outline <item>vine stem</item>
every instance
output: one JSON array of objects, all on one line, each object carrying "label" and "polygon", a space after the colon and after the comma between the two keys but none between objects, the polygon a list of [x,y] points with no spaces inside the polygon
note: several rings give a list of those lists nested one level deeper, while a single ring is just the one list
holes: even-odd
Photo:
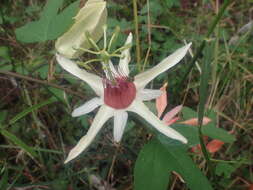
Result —
[{"label": "vine stem", "polygon": [[[185,80],[187,76],[188,76],[194,65],[197,60],[201,54],[206,44],[206,42],[210,36],[213,32],[217,24],[218,24],[222,17],[225,12],[226,8],[235,0],[225,0],[225,1],[216,17],[215,18],[212,23],[208,30],[208,31],[205,37],[202,41],[201,44],[197,50],[197,52],[192,59],[189,65],[179,84],[179,88]],[[179,89],[178,87],[177,89]]]},{"label": "vine stem", "polygon": [[215,177],[215,173],[214,168],[212,163],[208,152],[205,145],[203,138],[202,128],[202,124],[200,124],[198,128],[198,132],[199,136],[200,144],[203,155],[206,161],[211,174],[214,179]]},{"label": "vine stem", "polygon": [[135,30],[136,46],[136,59],[138,70],[141,71],[141,57],[140,44],[139,33],[138,18],[137,2],[137,0],[133,0],[133,4],[134,20]]},{"label": "vine stem", "polygon": [[204,50],[203,55],[202,72],[200,78],[199,96],[198,115],[198,126],[199,124],[198,131],[199,139],[202,152],[208,168],[215,186],[216,187],[218,187],[218,183],[216,179],[215,168],[212,162],[203,138],[203,132],[202,132],[204,113],[205,115],[205,109],[207,101],[208,93],[209,80],[211,72],[211,63],[213,58],[211,49],[213,48],[213,45],[209,44],[208,45]]}]

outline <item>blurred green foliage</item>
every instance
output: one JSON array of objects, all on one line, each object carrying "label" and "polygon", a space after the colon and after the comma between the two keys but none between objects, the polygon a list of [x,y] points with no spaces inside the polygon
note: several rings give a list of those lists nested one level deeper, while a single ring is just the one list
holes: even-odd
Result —
[{"label": "blurred green foliage", "polygon": [[[174,141],[169,141],[160,135],[156,136],[159,141],[155,140],[150,130],[143,130],[142,124],[132,116],[133,121],[129,123],[120,146],[112,144],[112,121],[108,121],[95,143],[73,163],[68,165],[62,165],[67,153],[80,137],[86,133],[93,119],[94,113],[77,118],[72,118],[70,114],[74,106],[82,103],[94,95],[88,86],[70,75],[63,72],[59,66],[55,64],[54,55],[54,40],[64,32],[70,25],[79,5],[79,1],[61,0],[51,0],[46,3],[38,0],[26,1],[5,0],[1,3],[0,18],[0,121],[1,125],[0,148],[0,189],[16,189],[21,188],[46,189],[94,189],[94,183],[91,179],[92,174],[98,176],[103,184],[112,184],[118,189],[133,189],[134,183],[141,183],[145,185],[154,180],[163,188],[186,189],[185,184],[179,180],[177,175],[164,172],[174,170],[187,182],[189,188],[196,189],[196,176],[207,184],[205,176],[210,180],[211,186],[215,183],[208,175],[205,163],[201,154],[194,154],[186,151],[185,147]],[[245,181],[252,184],[252,145],[252,83],[252,28],[242,34],[238,32],[244,26],[249,23],[251,0],[238,0],[231,5],[208,41],[214,44],[210,52],[213,57],[209,60],[211,76],[207,83],[207,99],[205,116],[211,118],[212,122],[203,127],[203,134],[212,138],[216,138],[226,142],[221,151],[212,155],[215,165],[215,174],[222,179],[217,182],[221,189],[244,189],[248,187]],[[149,48],[151,48],[145,69],[151,68],[185,42],[193,42],[192,50],[193,54],[205,35],[211,20],[215,17],[217,8],[221,6],[213,1],[155,0],[149,0],[149,7],[146,0],[138,0],[139,27],[141,46],[141,60],[143,64]],[[169,108],[182,103],[186,105],[180,115],[182,120],[197,117],[197,107],[199,100],[200,70],[195,67],[181,87],[179,82],[186,70],[186,66],[189,62],[190,56],[175,68],[169,74],[165,73],[154,80],[148,87],[153,88],[160,88],[165,81],[169,83],[168,92]],[[128,33],[134,31],[132,1],[113,0],[108,2],[108,30],[111,35],[116,25],[121,27],[121,33],[115,46],[123,44]],[[188,149],[199,143],[197,127],[180,124],[173,124],[173,128],[184,134],[189,140]],[[132,73],[137,73],[134,46],[130,68]],[[26,79],[22,76],[33,78],[47,83],[40,83]],[[6,74],[7,71],[21,75],[21,78]],[[22,117],[10,124],[11,119],[20,114]],[[155,146],[163,151],[153,152],[150,146]],[[176,85],[179,92],[178,96],[172,96]],[[202,65],[204,59],[202,54],[197,64]],[[53,98],[55,103],[42,104]],[[96,71],[101,73],[101,69],[95,64]],[[143,180],[133,182],[134,174],[137,179]],[[89,59],[91,55],[84,55],[84,59]],[[65,92],[62,87],[69,89],[69,93]],[[152,101],[150,108],[155,107]],[[134,171],[134,165],[137,158],[137,163]],[[81,99],[76,93],[83,96]],[[196,169],[193,163],[198,164]],[[56,84],[56,87],[49,84]]]}]

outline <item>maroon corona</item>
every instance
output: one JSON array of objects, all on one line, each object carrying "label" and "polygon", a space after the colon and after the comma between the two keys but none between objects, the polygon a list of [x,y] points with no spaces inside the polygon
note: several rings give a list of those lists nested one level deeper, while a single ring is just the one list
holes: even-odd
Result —
[{"label": "maroon corona", "polygon": [[114,81],[111,81],[107,79],[104,79],[104,100],[105,104],[115,109],[124,109],[126,108],[132,103],[136,96],[136,88],[133,82],[129,81],[127,77],[117,77],[119,78],[115,78]]}]

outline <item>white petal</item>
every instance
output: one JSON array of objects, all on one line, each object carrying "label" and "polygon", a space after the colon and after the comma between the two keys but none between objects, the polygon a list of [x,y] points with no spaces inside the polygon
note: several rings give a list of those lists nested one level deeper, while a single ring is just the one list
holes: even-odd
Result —
[{"label": "white petal", "polygon": [[135,100],[128,109],[128,111],[131,111],[136,113],[139,115],[152,125],[160,132],[169,137],[180,141],[184,143],[187,143],[187,139],[179,133],[173,129],[168,126],[167,126],[157,117],[149,110],[143,102]]},{"label": "white petal", "polygon": [[114,117],[114,126],[113,133],[114,139],[116,142],[120,142],[121,139],[127,122],[128,116],[127,112],[125,111],[116,111]]},{"label": "white petal", "polygon": [[76,117],[87,114],[88,113],[92,111],[99,106],[103,104],[103,102],[101,98],[95,97],[97,98],[94,98],[88,101],[81,106],[75,109],[72,113],[72,117]]},{"label": "white petal", "polygon": [[[109,71],[108,70],[108,69],[104,69],[105,75],[106,73],[106,78],[109,79],[111,79],[111,77],[115,78],[119,76],[117,71],[114,66],[112,62],[109,60],[109,67]],[[108,67],[103,61],[102,63],[104,67]],[[110,72],[111,73],[107,73],[109,72]]]},{"label": "white petal", "polygon": [[97,95],[101,96],[103,93],[103,88],[102,79],[96,75],[92,74],[88,72],[83,69],[79,68],[76,63],[71,60],[66,58],[63,56],[59,54],[56,54],[56,58],[58,62],[62,67],[64,69],[70,73],[84,81],[94,90]]},{"label": "white petal", "polygon": [[177,50],[172,54],[166,58],[157,65],[153,67],[153,68],[146,71],[135,76],[135,78],[134,82],[136,86],[137,89],[139,89],[143,88],[152,80],[157,76],[162,73],[169,69],[175,65],[184,57],[191,45],[191,43],[190,43],[185,46]]},{"label": "white petal", "polygon": [[113,64],[110,60],[109,62],[109,66],[110,70],[112,73],[114,77],[118,77],[119,76],[118,73]]},{"label": "white petal", "polygon": [[161,95],[162,93],[162,91],[160,90],[147,89],[144,89],[140,90],[137,94],[137,99],[143,101],[148,101],[154,99],[155,99]]},{"label": "white petal", "polygon": [[70,152],[68,155],[68,156],[64,163],[66,163],[70,161],[75,158],[89,146],[103,125],[109,118],[113,116],[113,109],[105,105],[102,105],[95,117],[90,128],[85,136],[82,137],[77,144]]},{"label": "white petal", "polygon": [[[128,76],[129,74],[129,69],[128,65],[131,59],[130,52],[131,47],[129,48],[128,48],[123,51],[122,50],[121,56],[124,57],[120,59],[119,64],[119,71],[123,72],[124,75]],[[132,33],[130,33],[127,38],[126,43],[125,41],[125,45],[132,44],[132,37],[133,39]]]}]

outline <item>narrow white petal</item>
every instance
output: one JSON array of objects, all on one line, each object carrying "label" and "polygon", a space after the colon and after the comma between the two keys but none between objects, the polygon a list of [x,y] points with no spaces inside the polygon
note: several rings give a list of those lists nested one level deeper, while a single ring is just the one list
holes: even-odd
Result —
[{"label": "narrow white petal", "polygon": [[100,98],[96,97],[88,101],[81,106],[75,109],[72,113],[72,117],[76,117],[87,114],[88,113],[92,111],[99,106],[103,104],[103,100]]},{"label": "narrow white petal", "polygon": [[[106,65],[103,61],[102,64],[104,68],[105,66],[104,71],[105,74],[107,79],[111,79],[111,77],[115,78],[119,76],[117,71],[114,66],[112,62],[109,60],[109,65]],[[107,70],[106,68],[109,66],[109,67]]]},{"label": "narrow white petal", "polygon": [[90,128],[85,136],[82,137],[77,144],[70,152],[68,155],[68,156],[64,163],[66,163],[70,161],[75,158],[89,146],[103,125],[109,118],[113,116],[113,109],[105,105],[102,105],[95,117]]},{"label": "narrow white petal", "polygon": [[118,77],[118,73],[113,64],[110,60],[109,62],[109,66],[110,70],[112,73],[114,77]]},{"label": "narrow white petal", "polygon": [[103,93],[103,88],[102,79],[96,75],[92,74],[88,72],[83,69],[79,68],[76,63],[69,59],[59,54],[56,54],[56,57],[57,61],[62,67],[64,69],[70,73],[84,81],[94,90],[97,95],[101,96]]},{"label": "narrow white petal", "polygon": [[[131,59],[130,52],[131,47],[128,48],[123,51],[122,50],[121,56],[124,57],[120,59],[119,64],[119,69],[122,73],[123,72],[124,75],[128,76],[129,74],[129,69],[128,65]],[[126,43],[125,41],[125,45],[132,44],[132,37],[133,39],[132,33],[130,33],[127,38]]]},{"label": "narrow white petal", "polygon": [[157,65],[150,69],[142,73],[138,74],[135,78],[134,82],[138,90],[139,89],[144,88],[147,84],[157,76],[162,73],[169,69],[175,65],[184,57],[191,45],[191,43],[190,43],[185,46],[177,50],[172,54],[166,58]]},{"label": "narrow white petal", "polygon": [[125,111],[116,111],[114,117],[114,126],[113,133],[114,139],[116,142],[120,142],[121,139],[127,122],[128,116],[127,112]]},{"label": "narrow white petal", "polygon": [[167,126],[157,117],[149,110],[143,102],[135,100],[128,109],[128,111],[131,111],[136,113],[139,115],[152,125],[160,132],[169,137],[180,141],[184,143],[187,143],[187,139],[179,133],[173,129],[168,126]]},{"label": "narrow white petal", "polygon": [[144,89],[140,90],[137,94],[137,99],[143,101],[147,101],[158,98],[162,93],[162,91],[160,90],[147,89]]}]

